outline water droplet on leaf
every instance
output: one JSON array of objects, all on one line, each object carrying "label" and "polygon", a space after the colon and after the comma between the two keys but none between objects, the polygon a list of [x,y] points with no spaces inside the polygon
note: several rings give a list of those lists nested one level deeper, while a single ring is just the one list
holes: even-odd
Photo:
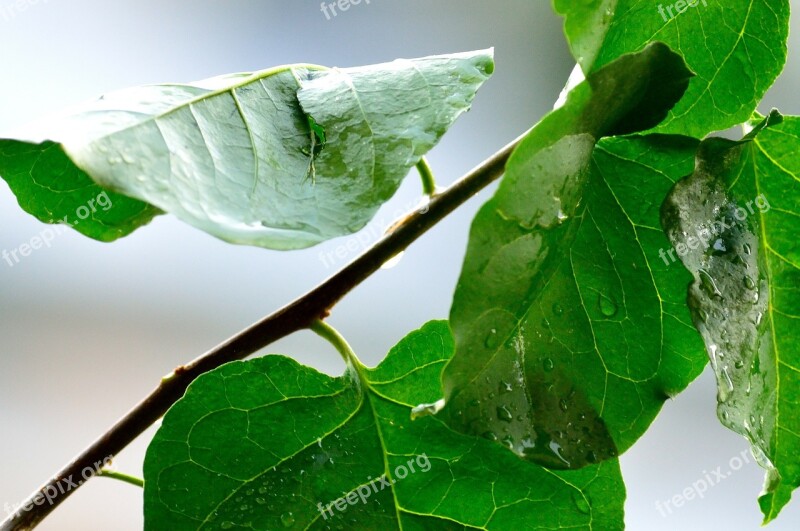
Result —
[{"label": "water droplet on leaf", "polygon": [[294,516],[292,512],[284,513],[281,517],[281,522],[283,523],[284,527],[290,527],[295,523],[295,519]]},{"label": "water droplet on leaf", "polygon": [[496,410],[498,419],[506,422],[510,422],[513,420],[513,416],[510,410],[505,406],[498,406]]},{"label": "water droplet on leaf", "polygon": [[499,440],[498,439],[497,435],[493,432],[491,431],[487,431],[482,434],[483,437],[490,440],[495,441]]},{"label": "water droplet on leaf", "polygon": [[588,514],[590,511],[590,506],[587,500],[583,494],[577,491],[573,493],[573,501],[575,504],[578,511],[584,514]]},{"label": "water droplet on leaf", "polygon": [[602,315],[608,318],[615,316],[617,313],[618,309],[617,305],[613,299],[602,294],[599,294],[598,304]]},{"label": "water droplet on leaf", "polygon": [[701,268],[698,272],[700,277],[701,286],[704,291],[710,296],[715,297],[721,297],[722,295],[716,284],[708,272]]},{"label": "water droplet on leaf", "polygon": [[487,348],[495,348],[499,344],[499,340],[496,329],[492,328],[486,338],[484,343]]}]

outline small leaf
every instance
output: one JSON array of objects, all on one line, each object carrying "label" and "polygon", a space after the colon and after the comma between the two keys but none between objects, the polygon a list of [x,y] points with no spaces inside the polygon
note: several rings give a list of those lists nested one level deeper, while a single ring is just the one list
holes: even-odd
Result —
[{"label": "small leaf", "polygon": [[554,0],[554,9],[565,18],[565,32],[572,52],[585,73],[593,72],[624,54],[638,51],[654,40],[663,41],[683,56],[689,68],[696,73],[684,98],[672,110],[669,117],[656,130],[663,133],[683,134],[700,138],[713,131],[726,129],[747,121],[764,95],[781,72],[786,61],[789,24],[789,0],[694,0],[675,3],[645,0]]},{"label": "small leaf", "polygon": [[[49,143],[29,143],[12,166],[23,172],[43,174],[47,182],[58,180],[59,189],[76,189],[87,175],[102,187],[142,200],[224,240],[279,249],[304,248],[333,237],[352,233],[363,227],[382,204],[392,196],[408,172],[438,141],[460,114],[467,111],[476,92],[493,71],[492,54],[490,50],[417,59],[364,67],[328,70],[308,65],[286,66],[260,72],[228,75],[186,85],[160,85],[134,88],[110,94],[30,134]],[[53,145],[49,141],[58,142],[59,160],[42,165],[37,154]],[[9,151],[11,140],[0,140],[0,150]],[[0,174],[8,180],[9,167],[0,163]],[[34,203],[37,199],[20,195],[22,205]],[[62,207],[73,212],[79,205],[70,202]]]},{"label": "small leaf", "polygon": [[21,207],[45,223],[65,223],[86,236],[100,241],[109,242],[129,234],[139,227],[149,223],[160,211],[149,204],[109,191],[95,184],[89,176],[72,164],[60,145],[50,142],[35,144],[8,140],[0,142],[0,173],[16,196]]},{"label": "small leaf", "polygon": [[447,322],[432,322],[403,339],[376,369],[350,367],[343,377],[331,378],[279,355],[231,363],[198,378],[167,414],[148,450],[145,462],[145,528],[154,530],[243,529],[508,529],[515,526],[527,529],[622,529],[624,490],[617,462],[613,461],[579,471],[555,473],[518,459],[490,441],[454,433],[434,416],[410,421],[411,406],[434,399],[439,393],[439,374],[454,350]]},{"label": "small leaf", "polygon": [[[669,282],[680,269],[667,273],[657,251],[669,243],[658,229],[658,205],[675,181],[691,171],[696,141],[662,137],[605,143],[592,163],[592,151],[601,135],[652,127],[681,96],[689,73],[664,45],[653,45],[640,54],[624,57],[593,74],[571,92],[566,104],[544,119],[513,153],[497,194],[480,211],[473,224],[467,254],[450,313],[457,349],[444,374],[446,406],[439,415],[458,431],[475,434],[503,429],[511,436],[511,449],[520,456],[552,468],[577,468],[615,456],[643,433],[667,396],[682,390],[704,367],[702,348],[693,340],[681,290],[670,291]],[[645,113],[639,107],[641,101],[660,102],[660,106]]]},{"label": "small leaf", "polygon": [[687,295],[694,323],[704,339],[718,385],[718,416],[724,425],[747,438],[759,463],[768,470],[764,493],[759,501],[767,522],[776,517],[800,483],[800,419],[797,408],[797,397],[800,393],[800,339],[798,323],[800,319],[800,247],[797,240],[800,212],[800,118],[774,114],[760,123],[742,143],[713,138],[703,142],[694,174],[677,184],[663,205],[663,224],[682,261],[694,278]]}]

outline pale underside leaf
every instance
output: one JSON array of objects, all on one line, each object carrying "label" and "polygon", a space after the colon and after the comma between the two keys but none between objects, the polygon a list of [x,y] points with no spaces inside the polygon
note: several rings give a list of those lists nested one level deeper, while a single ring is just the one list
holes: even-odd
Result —
[{"label": "pale underside leaf", "polygon": [[663,224],[685,266],[695,276],[687,297],[695,325],[704,339],[718,383],[718,415],[725,426],[747,438],[759,463],[768,471],[763,494],[759,501],[767,522],[776,517],[800,483],[800,421],[797,399],[800,394],[800,251],[797,236],[800,214],[800,118],[772,114],[767,122],[760,124],[743,143],[714,139],[704,142],[694,175],[677,184],[664,205]]},{"label": "pale underside leaf", "polygon": [[[493,71],[492,50],[408,60],[357,68],[327,69],[310,65],[292,65],[259,72],[228,75],[186,85],[155,85],[129,89],[108,95],[27,133],[33,152],[42,140],[57,142],[73,166],[103,187],[148,203],[226,241],[279,249],[301,248],[359,230],[396,191],[405,175],[438,141],[459,115],[468,110],[477,90]],[[37,160],[29,156],[20,162],[32,168]],[[42,170],[58,172],[58,166]]]}]

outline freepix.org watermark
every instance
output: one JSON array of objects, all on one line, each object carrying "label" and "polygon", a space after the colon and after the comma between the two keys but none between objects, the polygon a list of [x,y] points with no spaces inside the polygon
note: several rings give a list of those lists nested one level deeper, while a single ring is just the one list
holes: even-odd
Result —
[{"label": "freepix.org watermark", "polygon": [[317,508],[325,520],[334,515],[333,510],[334,508],[341,512],[345,511],[349,505],[355,505],[360,502],[366,504],[369,497],[383,490],[388,487],[389,488],[398,481],[404,479],[411,473],[416,473],[415,464],[420,472],[428,472],[431,468],[431,464],[425,452],[414,459],[410,459],[404,464],[398,465],[394,471],[394,478],[390,478],[385,474],[374,480],[370,477],[366,478],[368,482],[351,491],[344,496],[324,506],[322,503],[318,503]]},{"label": "freepix.org watermark", "polygon": [[720,483],[750,463],[751,451],[746,449],[730,459],[728,463],[728,470],[724,471],[722,465],[711,471],[703,471],[703,477],[693,482],[691,486],[687,486],[682,492],[673,496],[669,499],[655,502],[655,507],[663,518],[665,518],[673,513],[673,508],[678,509],[688,502],[695,499],[703,499],[708,489]]},{"label": "freepix.org watermark", "polygon": [[[679,243],[675,248],[671,248],[667,250],[663,248],[659,249],[659,255],[666,265],[668,266],[677,261],[675,253],[680,257],[687,255],[690,250],[705,249],[709,247],[709,243],[712,239],[716,239],[724,232],[732,228],[725,220],[718,220],[710,224],[710,226],[702,226],[695,236],[689,236],[685,243]],[[742,222],[755,213],[756,208],[763,214],[769,211],[771,207],[765,195],[761,194],[753,200],[747,202],[744,207],[738,207],[733,210],[733,215],[738,221]]]},{"label": "freepix.org watermark", "polygon": [[5,249],[0,252],[3,261],[10,267],[20,263],[22,259],[28,257],[35,251],[45,247],[50,248],[55,237],[84,220],[100,209],[107,211],[113,207],[112,201],[105,191],[103,191],[84,205],[79,206],[75,212],[75,219],[71,221],[68,215],[58,221],[59,225],[48,226],[28,241],[11,250]]},{"label": "freepix.org watermark", "polygon": [[[332,17],[336,17],[339,12],[344,12],[350,9],[350,7],[361,4],[362,0],[338,0],[331,2],[327,2],[323,1],[321,4],[321,11],[325,16],[327,20],[331,20]],[[370,0],[364,0],[364,3],[370,4]]]},{"label": "freepix.org watermark", "polygon": [[18,518],[22,513],[30,511],[35,506],[40,506],[44,504],[51,505],[57,497],[63,495],[72,490],[76,489],[86,481],[97,475],[104,469],[109,468],[112,464],[113,456],[109,456],[101,460],[96,462],[91,466],[85,467],[80,473],[81,478],[76,478],[71,475],[58,481],[55,485],[48,485],[40,491],[26,504],[14,504],[4,503],[4,509],[7,516],[13,515]]},{"label": "freepix.org watermark", "polygon": [[401,207],[395,209],[390,217],[383,216],[379,219],[372,222],[357,234],[349,236],[344,242],[339,244],[334,248],[325,252],[320,251],[317,256],[327,270],[331,268],[349,256],[367,248],[369,244],[377,240],[393,227],[390,221],[394,222],[402,215],[408,214],[411,209],[427,215],[430,199],[426,196],[421,199],[417,199]]},{"label": "freepix.org watermark", "polygon": [[45,4],[50,0],[14,0],[12,1],[0,2],[0,18],[7,22],[12,20],[22,13],[26,11],[31,7],[40,4]]},{"label": "freepix.org watermark", "polygon": [[[658,5],[658,11],[665,23],[666,22],[685,12],[690,8],[695,8],[700,4],[707,8],[707,0],[678,0],[678,1],[665,7],[662,3]],[[675,12],[672,12],[674,8]]]}]

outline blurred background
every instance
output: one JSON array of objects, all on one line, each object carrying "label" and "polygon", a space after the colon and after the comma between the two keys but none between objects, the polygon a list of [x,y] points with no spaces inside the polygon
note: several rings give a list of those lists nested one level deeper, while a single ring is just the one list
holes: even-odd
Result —
[{"label": "blurred background", "polygon": [[[551,108],[574,65],[562,36],[561,23],[545,0],[402,0],[371,0],[328,19],[317,0],[196,0],[192,1],[0,0],[0,45],[4,83],[0,83],[0,136],[27,122],[111,90],[148,83],[191,80],[301,61],[342,67],[495,46],[497,69],[475,100],[473,111],[462,117],[429,157],[441,185],[448,185],[543,116]],[[94,242],[69,230],[13,267],[0,262],[0,505],[18,503],[148,393],[162,376],[314,286],[358,254],[337,258],[334,251],[348,241],[346,237],[305,251],[285,253],[228,245],[164,215],[113,246]],[[764,476],[747,451],[740,467],[736,459],[747,447],[743,439],[721,427],[716,418],[714,378],[708,370],[683,394],[668,403],[648,433],[621,460],[628,491],[625,519],[630,530],[758,529],[761,517],[756,501]],[[396,267],[377,273],[337,306],[331,319],[367,364],[376,364],[399,339],[428,320],[446,317],[463,257],[471,218],[492,189],[474,198],[411,247]],[[142,528],[141,490],[102,477],[89,482],[44,521],[43,530],[136,530]],[[46,227],[20,210],[6,184],[0,180],[0,250],[16,248]],[[310,333],[299,333],[267,348],[264,353],[285,353],[333,375],[342,369],[336,353]],[[764,102],[763,111],[775,105],[787,114],[800,114],[800,37],[792,35],[789,65]],[[418,178],[410,178],[369,229],[373,241],[383,226],[416,202],[420,192]],[[657,506],[718,469],[731,474],[698,498],[671,512]],[[141,463],[153,428],[116,459],[116,469],[141,476]],[[800,529],[800,502],[796,501],[768,529],[775,531]]]}]

